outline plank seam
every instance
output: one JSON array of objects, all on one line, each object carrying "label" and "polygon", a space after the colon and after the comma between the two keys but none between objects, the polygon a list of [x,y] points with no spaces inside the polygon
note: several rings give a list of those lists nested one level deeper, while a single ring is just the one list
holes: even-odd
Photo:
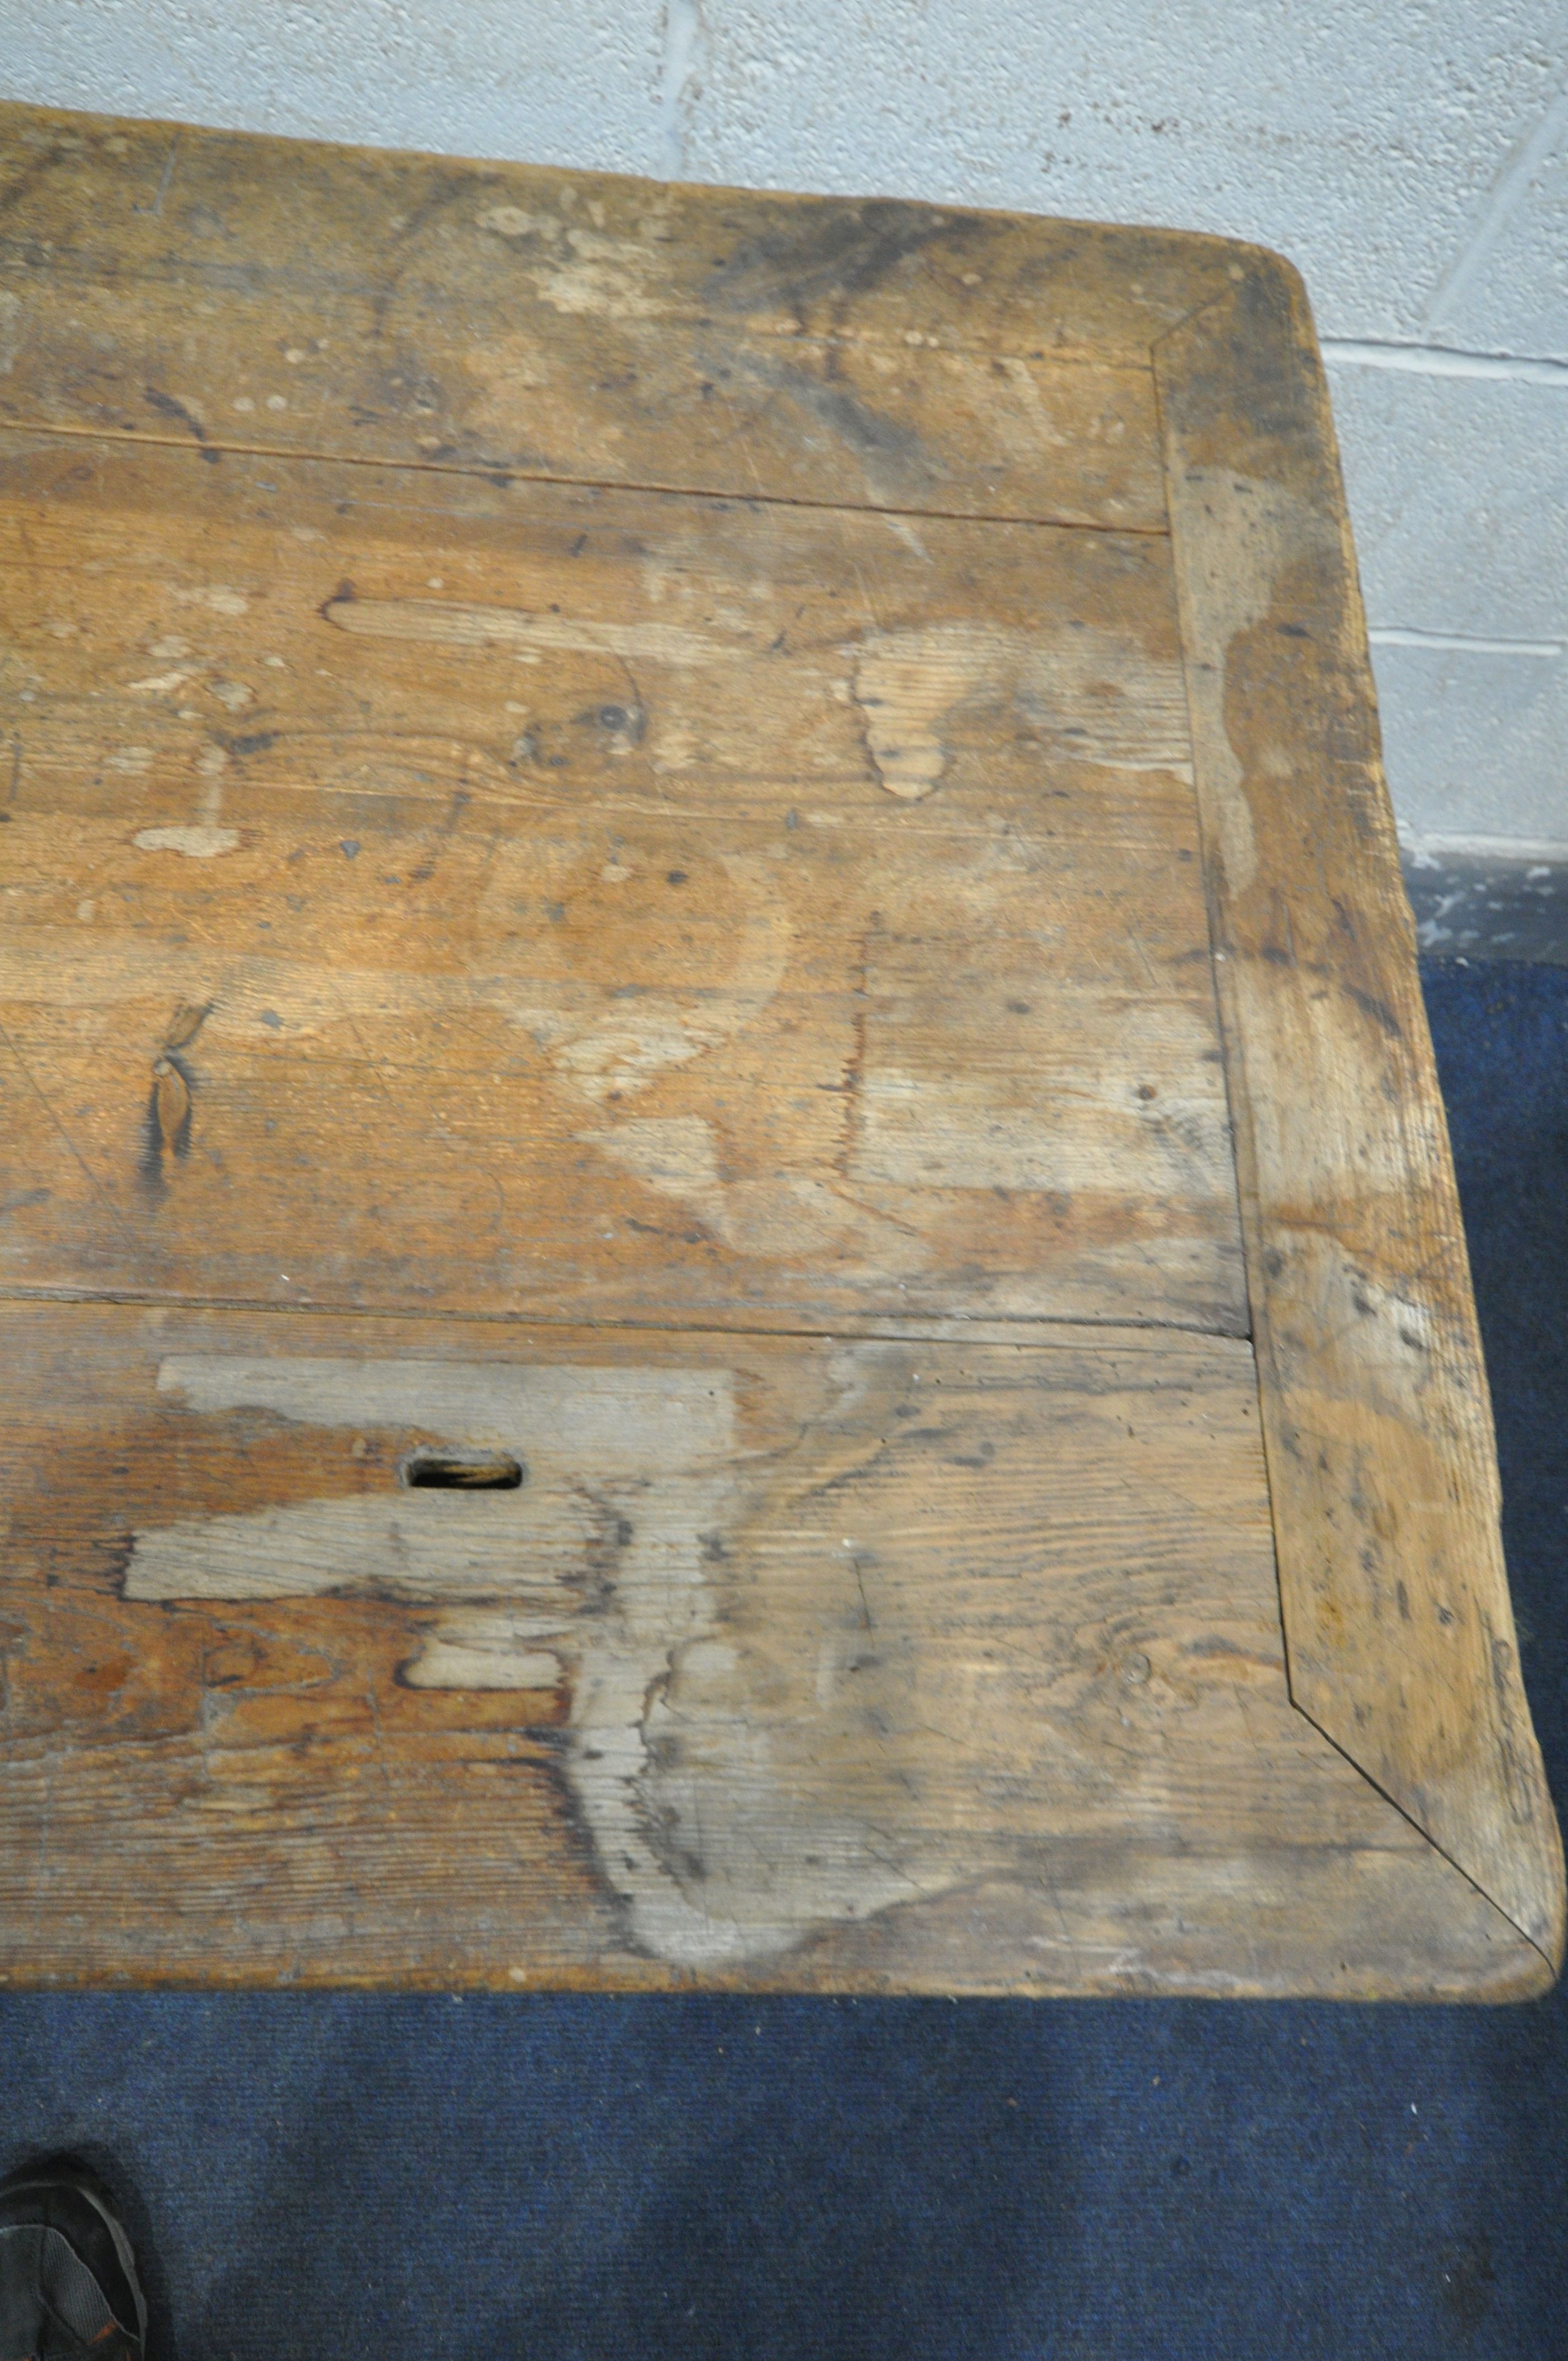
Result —
[{"label": "plank seam", "polygon": [[[1559,1971],[1551,1956],[1500,1903],[1290,1693],[1288,1699],[1293,1710],[1299,1714],[1404,1823],[1416,1831],[1435,1853],[1468,1884],[1542,1960],[1555,1980]],[[1288,1692],[1290,1686],[1289,1638],[1281,1611],[1281,1625]]]},{"label": "plank seam", "polygon": [[244,457],[297,466],[328,465],[423,476],[478,479],[506,489],[515,483],[533,483],[595,491],[725,503],[739,508],[785,508],[812,513],[866,516],[1090,533],[1149,540],[1169,540],[1168,527],[1091,522],[1080,518],[873,505],[870,503],[820,500],[754,491],[742,493],[700,486],[649,483],[527,469],[500,462],[457,463],[387,457],[317,448],[309,451],[247,443],[166,436],[132,429],[64,424],[8,417],[0,421],[0,433],[41,435],[176,451],[196,458]]},{"label": "plank seam", "polygon": [[[455,1309],[449,1304],[427,1306],[346,1304],[321,1299],[295,1301],[234,1296],[176,1295],[166,1291],[0,1286],[0,1302],[207,1312],[238,1312],[320,1318],[474,1323],[504,1327],[577,1328],[619,1332],[835,1341],[876,1340],[961,1344],[962,1336],[937,1336],[928,1333],[943,1323],[969,1323],[979,1329],[1015,1325],[1021,1346],[1036,1341],[1029,1332],[1058,1330],[1069,1344],[1124,1334],[1190,1336],[1198,1343],[1251,1349],[1250,1336],[1238,1332],[1157,1319],[1113,1321],[1073,1320],[1045,1315],[939,1313],[924,1320],[914,1314],[851,1314],[842,1323],[773,1327],[671,1320],[603,1319],[587,1311],[573,1313]],[[1058,1337],[1037,1340],[1054,1347]]]}]

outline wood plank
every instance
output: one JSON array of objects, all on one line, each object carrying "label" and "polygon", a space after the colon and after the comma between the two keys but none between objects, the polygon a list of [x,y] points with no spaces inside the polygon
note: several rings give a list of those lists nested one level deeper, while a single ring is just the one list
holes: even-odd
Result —
[{"label": "wood plank", "polygon": [[1442,1125],[1398,884],[1332,435],[1299,283],[1271,258],[1216,241],[874,203],[779,199],[0,110],[0,688],[7,698],[0,1281],[21,1294],[130,1297],[159,1309],[13,1302],[1,1808],[23,1842],[0,1869],[11,1979],[759,1985],[850,1990],[1305,1992],[1499,1999],[1542,1989],[1562,1949],[1562,1859],[1513,1654],[1485,1391]]},{"label": "wood plank", "polygon": [[900,203],[798,198],[361,150],[0,105],[0,422],[299,454],[311,453],[894,509],[1047,519],[1163,531],[1164,510],[1147,347],[1207,287],[1221,285],[1228,249],[1210,242]]},{"label": "wood plank", "polygon": [[0,438],[0,544],[11,699],[5,939],[0,955],[8,1202],[0,1268],[12,1287],[230,1300],[805,1326],[879,1315],[1151,1320],[1238,1332],[1245,1301],[1168,544],[1145,538],[789,509],[420,474],[19,436]]},{"label": "wood plank", "polygon": [[[0,1605],[5,1652],[0,1936],[9,1980],[728,1985],[850,1990],[1518,1993],[1547,1981],[1546,1963],[1291,1707],[1286,1691],[1252,1356],[1240,1342],[1145,1336],[1135,1350],[537,1332],[462,1323],[11,1305],[7,1336],[28,1383],[3,1434],[10,1533]],[[517,1460],[517,1488],[477,1492],[400,1483],[419,1454]]]},{"label": "wood plank", "polygon": [[1563,1853],[1521,1681],[1501,1547],[1495,1444],[1459,1207],[1379,753],[1365,630],[1326,390],[1300,280],[1277,260],[1167,338],[1157,352],[1178,576],[1293,1698],[1555,1962],[1563,1946]]}]

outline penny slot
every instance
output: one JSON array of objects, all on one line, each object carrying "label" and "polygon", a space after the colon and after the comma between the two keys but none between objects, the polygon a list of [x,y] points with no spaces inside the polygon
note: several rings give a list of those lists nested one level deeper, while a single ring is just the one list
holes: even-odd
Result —
[{"label": "penny slot", "polygon": [[505,1491],[519,1488],[524,1480],[524,1465],[516,1457],[499,1452],[421,1451],[409,1455],[400,1469],[404,1486],[416,1488]]}]

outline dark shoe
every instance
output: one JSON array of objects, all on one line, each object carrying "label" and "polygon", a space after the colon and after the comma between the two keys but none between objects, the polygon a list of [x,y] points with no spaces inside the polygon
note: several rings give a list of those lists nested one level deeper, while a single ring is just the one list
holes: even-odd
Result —
[{"label": "dark shoe", "polygon": [[128,2239],[104,2189],[82,2167],[66,2159],[51,2158],[16,2169],[0,2183],[0,2361],[143,2361],[148,2315]]}]

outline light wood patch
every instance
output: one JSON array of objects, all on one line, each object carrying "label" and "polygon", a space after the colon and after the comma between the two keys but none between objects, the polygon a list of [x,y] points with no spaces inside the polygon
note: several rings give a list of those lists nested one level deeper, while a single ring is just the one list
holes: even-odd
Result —
[{"label": "light wood patch", "polygon": [[[1408,1922],[1442,1929],[1420,1972],[1426,1989],[1530,1982],[1540,1959],[1291,1708],[1286,1692],[1251,1353],[1244,1344],[1165,1337],[1135,1350],[510,1331],[458,1323],[14,1306],[12,1329],[31,1371],[31,1410],[7,1439],[9,1689],[5,1926],[13,1973],[409,1981],[666,1981],[692,1972],[768,1983],[1036,1991],[1404,1989]],[[410,1490],[400,1474],[421,1451],[510,1452],[526,1473],[513,1491]]]}]

